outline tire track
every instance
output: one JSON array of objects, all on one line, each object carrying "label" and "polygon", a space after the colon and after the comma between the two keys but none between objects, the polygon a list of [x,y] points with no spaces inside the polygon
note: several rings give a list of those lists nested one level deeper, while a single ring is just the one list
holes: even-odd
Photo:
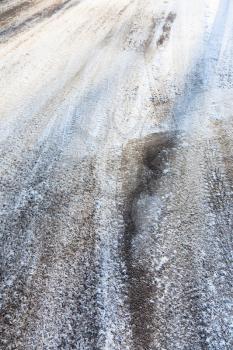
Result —
[{"label": "tire track", "polygon": [[159,179],[162,175],[168,155],[174,145],[174,136],[164,133],[153,134],[141,139],[130,142],[124,149],[122,159],[122,176],[124,180],[122,190],[125,197],[123,207],[121,209],[124,220],[125,230],[123,239],[122,256],[126,266],[126,275],[128,290],[128,295],[131,317],[134,346],[135,349],[149,349],[152,340],[154,319],[156,317],[153,311],[153,304],[149,303],[152,296],[156,291],[153,286],[152,278],[148,269],[135,259],[134,252],[133,242],[138,232],[138,218],[135,216],[137,203],[141,196],[146,194],[153,196],[156,192]]},{"label": "tire track", "polygon": [[[2,20],[0,24],[3,28],[0,28],[0,42],[4,42],[8,40],[13,36],[32,26],[42,22],[44,20],[52,17],[58,13],[65,9],[68,10],[68,6],[72,0],[66,0],[64,1],[57,1],[53,4],[48,7],[38,11],[22,21],[18,20],[18,23],[11,23],[13,18],[17,18],[18,14],[25,11],[32,7],[32,4],[29,2],[25,2],[10,9],[3,14]],[[78,5],[80,1],[73,3],[72,6]]]}]

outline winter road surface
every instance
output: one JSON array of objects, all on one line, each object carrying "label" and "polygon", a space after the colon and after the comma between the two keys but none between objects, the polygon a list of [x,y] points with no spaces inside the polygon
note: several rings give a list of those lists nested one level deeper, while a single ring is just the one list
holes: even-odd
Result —
[{"label": "winter road surface", "polygon": [[233,0],[34,0],[1,0],[0,5],[0,148],[1,259],[0,350],[54,350],[59,349],[104,350],[233,350],[233,278],[232,274],[233,198]]}]

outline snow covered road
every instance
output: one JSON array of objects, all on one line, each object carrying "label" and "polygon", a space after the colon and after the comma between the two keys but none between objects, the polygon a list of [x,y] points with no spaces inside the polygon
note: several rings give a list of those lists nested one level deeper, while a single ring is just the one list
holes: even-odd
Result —
[{"label": "snow covered road", "polygon": [[233,348],[233,278],[232,274],[233,186],[233,2],[229,0],[55,0],[2,0],[0,4],[0,212],[1,219],[0,240],[1,283],[0,288],[0,349],[35,350],[77,349],[84,350],[229,350]]}]

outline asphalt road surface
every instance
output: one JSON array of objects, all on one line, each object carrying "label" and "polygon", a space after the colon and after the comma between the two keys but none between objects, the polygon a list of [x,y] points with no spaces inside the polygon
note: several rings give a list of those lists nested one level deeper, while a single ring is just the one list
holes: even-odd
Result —
[{"label": "asphalt road surface", "polygon": [[233,0],[30,0],[0,0],[0,212],[1,216],[0,259],[1,278],[0,291],[0,349],[7,350],[225,350],[233,349],[233,134]]}]

